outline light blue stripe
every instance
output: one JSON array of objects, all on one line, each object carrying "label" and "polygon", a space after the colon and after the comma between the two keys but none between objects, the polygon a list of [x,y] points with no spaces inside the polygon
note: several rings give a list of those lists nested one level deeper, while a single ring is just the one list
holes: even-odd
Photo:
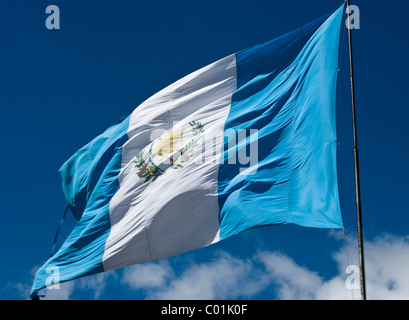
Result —
[{"label": "light blue stripe", "polygon": [[[276,40],[241,52],[236,55],[238,82],[238,89],[233,95],[231,109],[225,125],[225,132],[254,129],[258,129],[258,164],[253,169],[258,171],[250,175],[239,174],[245,164],[231,164],[232,155],[239,153],[229,150],[228,139],[230,134],[225,136],[225,147],[219,171],[220,240],[251,228],[275,224],[292,223],[311,227],[342,228],[342,220],[339,206],[337,180],[336,157],[335,101],[338,61],[339,34],[344,5],[332,15],[321,18]],[[248,140],[241,148],[249,147]]]},{"label": "light blue stripe", "polygon": [[[128,139],[127,133],[130,117],[127,118],[113,125],[90,143],[81,149],[63,165],[60,171],[63,181],[63,188],[67,201],[74,210],[80,219],[70,235],[56,254],[47,261],[37,272],[32,288],[31,297],[35,298],[38,291],[45,288],[48,277],[58,276],[59,282],[63,282],[91,274],[103,272],[102,258],[104,253],[105,244],[110,231],[109,204],[111,199],[120,187],[117,177],[121,168],[122,146]],[[57,267],[58,274],[54,274],[56,269],[49,269]]]},{"label": "light blue stripe", "polygon": [[62,180],[62,189],[67,202],[76,219],[80,220],[89,200],[90,196],[93,192],[102,172],[106,166],[118,141],[123,137],[125,128],[129,122],[129,117],[118,121],[111,126],[104,132],[95,138],[89,143],[80,149],[68,160],[64,164],[59,170]]}]

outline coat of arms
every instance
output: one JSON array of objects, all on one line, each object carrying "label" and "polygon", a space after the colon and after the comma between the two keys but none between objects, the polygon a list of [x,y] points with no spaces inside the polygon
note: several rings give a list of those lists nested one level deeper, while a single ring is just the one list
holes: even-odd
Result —
[{"label": "coat of arms", "polygon": [[160,137],[154,141],[146,148],[139,152],[134,159],[135,166],[138,170],[137,174],[141,178],[145,178],[144,182],[152,181],[156,180],[159,176],[163,175],[168,168],[179,169],[183,167],[185,163],[189,161],[192,156],[202,137],[204,130],[204,125],[199,122],[194,121],[189,122],[192,138],[186,144],[182,144],[182,138],[184,133],[182,129],[175,129],[173,128],[166,132]]}]

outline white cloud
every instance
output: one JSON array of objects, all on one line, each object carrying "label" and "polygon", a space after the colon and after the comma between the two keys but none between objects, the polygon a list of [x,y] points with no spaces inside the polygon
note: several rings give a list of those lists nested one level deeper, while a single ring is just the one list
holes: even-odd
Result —
[{"label": "white cloud", "polygon": [[277,296],[277,299],[284,300],[349,300],[355,297],[359,297],[359,291],[349,289],[346,285],[346,279],[348,275],[344,269],[336,276],[328,280],[326,280],[317,273],[299,265],[290,258],[282,253],[272,252],[262,252],[259,257],[265,265],[269,276],[270,283],[274,285]]},{"label": "white cloud", "polygon": [[175,277],[169,282],[168,286],[152,293],[151,298],[158,299],[226,299],[250,296],[256,292],[260,291],[260,285],[264,288],[262,284],[258,281],[246,281],[252,278],[252,274],[255,270],[252,262],[235,258],[224,252],[220,252],[214,260],[209,262],[192,265],[182,273],[179,277]]},{"label": "white cloud", "polygon": [[89,290],[94,293],[93,294],[93,298],[95,299],[99,299],[103,292],[110,278],[114,278],[117,279],[116,273],[111,271],[112,272],[106,272],[97,274],[91,277],[86,277],[76,280],[76,289],[80,289],[84,290],[85,289]]},{"label": "white cloud", "polygon": [[148,299],[211,299],[234,298],[238,296],[250,296],[255,292],[260,291],[259,287],[260,283],[254,282],[248,283],[245,281],[251,277],[250,273],[255,270],[251,261],[244,261],[233,257],[225,252],[219,252],[213,261],[196,264],[191,264],[184,270],[180,276],[176,276],[170,267],[169,263],[163,261],[144,264],[131,267],[124,270],[123,275],[122,282],[132,288],[146,290]]},{"label": "white cloud", "polygon": [[299,266],[290,258],[282,253],[274,252],[261,252],[258,256],[265,266],[269,282],[274,283],[277,287],[277,294],[280,299],[313,299],[316,291],[322,284],[322,280],[318,274],[307,269]]},{"label": "white cloud", "polygon": [[165,260],[157,262],[150,262],[142,264],[138,264],[124,269],[122,275],[121,282],[126,285],[133,289],[148,289],[157,288],[165,285],[168,279],[174,276],[173,271],[168,261]]},{"label": "white cloud", "polygon": [[100,298],[104,291],[110,278],[117,278],[117,277],[115,272],[105,272],[82,278],[77,279],[72,281],[69,281],[58,284],[56,288],[50,287],[45,292],[45,297],[40,298],[46,300],[65,300],[74,299],[74,294],[80,292],[78,291],[86,292],[88,296],[92,296],[92,298],[96,300]]},{"label": "white cloud", "polygon": [[[298,264],[293,259],[281,252],[262,251],[247,259],[239,259],[226,252],[217,252],[211,261],[196,263],[188,263],[176,273],[168,260],[145,263],[126,268],[119,272],[108,272],[60,284],[60,289],[48,290],[46,299],[72,299],[79,290],[92,295],[94,299],[100,298],[106,287],[109,279],[115,280],[115,286],[125,286],[129,289],[143,293],[147,299],[250,299],[262,294],[263,298],[280,299],[306,299],[313,300],[336,299],[360,299],[359,289],[352,290],[347,287],[348,278],[355,277],[355,284],[359,283],[359,274],[346,274],[346,266],[357,265],[356,239],[348,237],[343,247],[332,255],[337,265],[337,272],[335,276],[326,279],[318,273]],[[407,269],[409,262],[409,237],[401,237],[385,235],[370,241],[365,241],[365,261],[368,299],[409,299],[409,273]],[[10,289],[26,298],[29,286],[21,284],[8,284]]]},{"label": "white cloud", "polygon": [[[163,276],[159,278],[160,286],[154,285],[147,292],[147,298],[160,299],[226,299],[249,298],[261,293],[266,294],[271,293],[271,299],[281,299],[296,300],[300,299],[317,300],[341,300],[360,299],[359,287],[346,286],[348,282],[353,276],[356,286],[359,282],[359,273],[345,272],[348,265],[357,266],[356,239],[348,237],[344,247],[333,254],[333,259],[337,263],[338,271],[337,275],[329,279],[325,279],[316,272],[298,264],[288,256],[279,252],[263,251],[256,254],[250,259],[244,260],[236,258],[225,252],[219,252],[213,261],[189,265],[178,277],[169,268],[169,264],[162,273],[167,275],[165,281]],[[387,235],[365,243],[366,278],[367,282],[367,299],[409,299],[409,273],[407,269],[409,262],[409,243],[408,238]],[[150,263],[144,271],[151,275],[145,279],[155,279],[155,263]],[[137,281],[130,278],[130,272],[127,276],[127,282]],[[145,283],[144,288],[148,287]]]},{"label": "white cloud", "polygon": [[[347,260],[350,264],[358,265],[357,250],[352,250],[356,245],[356,239],[348,238],[346,245],[332,256],[338,265],[338,275],[325,281],[316,273],[301,267],[288,257],[282,254],[272,253],[262,253],[262,259],[270,273],[272,280],[277,286],[277,298],[282,299],[306,299],[321,300],[360,299],[360,288],[353,290],[347,287],[348,276],[355,276],[355,281],[359,284],[359,274],[346,274]],[[409,273],[407,269],[409,262],[409,237],[400,237],[385,235],[372,241],[366,241],[364,251],[366,283],[367,298],[379,300],[395,299],[409,299]]]},{"label": "white cloud", "polygon": [[396,237],[389,235],[377,238],[373,241],[368,243],[365,248],[365,266],[367,281],[367,293],[368,299],[409,299],[409,273],[408,269],[409,263],[409,237]]}]

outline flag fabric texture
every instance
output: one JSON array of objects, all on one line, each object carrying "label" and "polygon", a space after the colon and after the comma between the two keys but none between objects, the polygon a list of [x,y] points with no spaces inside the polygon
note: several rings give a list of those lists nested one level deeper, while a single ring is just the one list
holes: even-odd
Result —
[{"label": "flag fabric texture", "polygon": [[38,291],[50,284],[51,270],[58,270],[58,279],[53,282],[62,282],[93,274],[153,260],[161,259],[206,246],[249,229],[262,226],[290,223],[308,227],[343,228],[338,196],[336,156],[337,145],[335,115],[339,38],[344,6],[337,10],[274,40],[233,54],[192,73],[157,93],[137,107],[129,116],[119,121],[74,154],[60,169],[64,194],[70,209],[78,221],[72,232],[57,252],[37,271],[30,296],[36,299]]}]

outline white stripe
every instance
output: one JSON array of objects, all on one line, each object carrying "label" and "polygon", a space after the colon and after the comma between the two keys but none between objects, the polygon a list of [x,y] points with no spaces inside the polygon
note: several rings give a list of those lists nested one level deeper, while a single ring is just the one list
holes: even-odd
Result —
[{"label": "white stripe", "polygon": [[[232,93],[237,89],[235,55],[231,55],[191,74],[160,91],[142,104],[132,113],[128,132],[129,141],[123,146],[121,171],[118,178],[121,187],[110,202],[111,231],[106,243],[103,259],[103,264],[106,271],[146,261],[160,259],[208,245],[219,240],[218,169],[224,124],[229,113]],[[144,178],[140,178],[134,162],[136,156],[142,149],[146,150],[157,133],[175,127],[184,131],[183,138],[187,142],[192,136],[190,121],[198,121],[204,125],[202,145],[197,147],[193,156],[179,169],[169,168],[154,181],[144,182]],[[214,132],[218,132],[218,139],[214,140]]]}]

